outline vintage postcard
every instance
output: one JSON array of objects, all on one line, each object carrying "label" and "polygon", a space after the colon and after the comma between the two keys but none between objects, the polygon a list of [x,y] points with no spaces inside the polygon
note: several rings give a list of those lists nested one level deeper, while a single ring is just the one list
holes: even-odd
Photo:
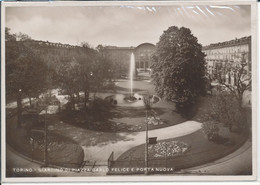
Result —
[{"label": "vintage postcard", "polygon": [[2,29],[1,98],[2,162],[2,176],[4,182],[100,181],[173,181],[256,180],[256,19],[256,1],[224,2],[213,1],[181,2],[176,1],[158,2],[116,2],[2,2]]}]

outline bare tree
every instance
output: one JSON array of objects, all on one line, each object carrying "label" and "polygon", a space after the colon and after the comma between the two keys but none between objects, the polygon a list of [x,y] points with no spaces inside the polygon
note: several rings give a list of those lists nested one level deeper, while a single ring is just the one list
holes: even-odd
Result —
[{"label": "bare tree", "polygon": [[237,62],[235,62],[229,65],[225,65],[222,70],[224,70],[224,73],[233,74],[234,82],[235,83],[230,83],[230,80],[228,80],[228,83],[226,80],[222,80],[219,73],[219,83],[227,88],[238,101],[239,103],[239,107],[243,107],[242,106],[243,95],[245,91],[250,89],[251,88],[252,78],[250,73],[248,72],[247,71],[247,63],[245,59],[245,53],[243,53],[242,56],[234,56],[238,59]]}]

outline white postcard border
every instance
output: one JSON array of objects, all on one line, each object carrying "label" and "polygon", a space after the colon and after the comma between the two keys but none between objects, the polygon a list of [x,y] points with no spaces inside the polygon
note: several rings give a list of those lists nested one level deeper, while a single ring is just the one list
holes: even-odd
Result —
[{"label": "white postcard border", "polygon": [[237,1],[191,1],[187,2],[173,1],[146,1],[148,2],[140,1],[99,1],[91,2],[87,1],[83,2],[45,2],[2,2],[1,13],[2,14],[1,19],[1,42],[1,60],[5,61],[5,7],[34,6],[126,6],[158,6],[183,5],[190,5],[194,4],[199,5],[211,4],[218,5],[232,5],[236,4],[243,5],[251,5],[251,23],[252,45],[252,75],[253,79],[252,88],[252,115],[253,113],[252,122],[252,139],[253,143],[252,147],[253,157],[252,155],[253,173],[251,176],[172,176],[168,175],[154,176],[114,176],[104,177],[102,176],[96,177],[32,177],[28,178],[24,177],[6,178],[5,171],[6,156],[5,154],[6,148],[5,137],[6,139],[5,128],[5,78],[5,64],[3,61],[1,64],[1,118],[2,127],[1,131],[2,137],[1,142],[2,176],[2,181],[5,182],[116,182],[120,181],[129,182],[144,182],[161,181],[165,182],[174,181],[229,181],[256,180],[257,162],[257,152],[256,143],[258,142],[256,133],[257,127],[257,100],[258,102],[257,93],[257,55],[257,35],[256,31],[257,21],[257,7],[255,1],[248,1],[241,0]]}]

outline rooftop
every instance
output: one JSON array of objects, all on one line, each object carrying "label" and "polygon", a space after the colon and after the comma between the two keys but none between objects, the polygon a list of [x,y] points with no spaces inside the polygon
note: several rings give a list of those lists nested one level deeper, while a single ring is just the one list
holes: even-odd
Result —
[{"label": "rooftop", "polygon": [[245,36],[247,37],[243,37],[238,39],[236,38],[232,40],[223,42],[215,43],[208,45],[203,47],[203,50],[213,49],[227,47],[238,45],[247,44],[251,43],[251,36]]}]

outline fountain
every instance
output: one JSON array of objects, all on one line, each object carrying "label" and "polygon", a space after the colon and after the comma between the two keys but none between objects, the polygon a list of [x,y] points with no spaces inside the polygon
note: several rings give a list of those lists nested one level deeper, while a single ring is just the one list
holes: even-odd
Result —
[{"label": "fountain", "polygon": [[[136,107],[144,107],[144,103],[143,98],[144,100],[144,94],[139,94],[132,89],[134,89],[133,84],[135,72],[135,57],[133,53],[131,53],[130,62],[129,76],[130,80],[129,82],[130,84],[129,94],[117,94],[111,95],[105,98],[108,101],[112,104],[117,106]],[[160,98],[154,95],[149,96],[149,97],[152,103],[157,103],[160,99]]]},{"label": "fountain", "polygon": [[129,71],[130,75],[129,73],[130,79],[130,97],[133,97],[133,79],[135,72],[135,60],[133,52],[131,55],[130,62],[130,70]]}]

